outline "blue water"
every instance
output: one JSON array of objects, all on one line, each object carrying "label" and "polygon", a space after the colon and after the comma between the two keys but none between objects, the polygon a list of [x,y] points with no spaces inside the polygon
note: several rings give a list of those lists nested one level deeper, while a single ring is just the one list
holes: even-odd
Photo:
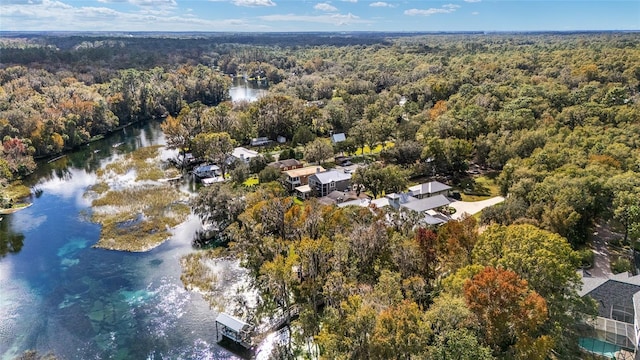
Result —
[{"label": "blue water", "polygon": [[[44,164],[29,182],[42,193],[31,199],[32,206],[0,220],[0,359],[11,359],[31,348],[43,353],[51,352],[65,359],[220,359],[236,357],[215,343],[215,313],[199,295],[185,291],[180,280],[180,256],[192,251],[191,240],[198,225],[197,219],[192,219],[178,228],[171,239],[154,250],[144,253],[117,252],[93,248],[99,237],[100,226],[89,222],[90,202],[84,196],[87,188],[95,182],[95,169],[135,148],[164,142],[159,127],[157,123],[139,128],[128,128],[120,133],[91,145],[52,164]],[[124,142],[122,146],[113,149],[111,143]]]},{"label": "blue water", "polygon": [[579,338],[579,346],[589,352],[597,354],[604,356],[608,358],[615,358],[615,353],[621,350],[621,347],[613,344],[602,341],[597,339],[589,338]]}]

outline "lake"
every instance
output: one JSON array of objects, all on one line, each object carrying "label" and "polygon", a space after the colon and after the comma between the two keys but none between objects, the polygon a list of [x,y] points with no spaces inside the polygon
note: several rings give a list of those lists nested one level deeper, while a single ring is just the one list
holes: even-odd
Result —
[{"label": "lake", "polygon": [[[124,129],[49,164],[43,163],[26,183],[39,191],[31,200],[33,206],[0,219],[0,359],[11,359],[31,348],[43,353],[52,352],[63,359],[235,359],[235,355],[216,344],[215,321],[216,314],[198,294],[185,291],[180,280],[180,258],[193,250],[190,244],[194,233],[199,227],[199,220],[193,217],[175,230],[172,238],[154,250],[143,253],[118,252],[92,248],[99,238],[100,226],[89,221],[90,203],[83,195],[96,179],[95,171],[105,164],[140,147],[164,143],[164,138],[157,121]],[[235,101],[245,96],[254,101],[265,89],[239,90],[234,86],[232,93]],[[192,182],[181,185],[185,190],[194,191]]]}]

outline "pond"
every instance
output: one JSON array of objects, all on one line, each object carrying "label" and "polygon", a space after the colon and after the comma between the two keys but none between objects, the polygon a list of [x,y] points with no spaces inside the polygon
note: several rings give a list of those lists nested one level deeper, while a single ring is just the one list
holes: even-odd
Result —
[{"label": "pond", "polygon": [[[199,294],[185,291],[180,279],[180,258],[193,250],[190,242],[200,225],[198,219],[193,217],[176,229],[171,239],[153,250],[145,253],[118,252],[92,248],[99,238],[100,226],[89,221],[90,203],[83,195],[96,179],[95,171],[106,163],[140,147],[165,143],[158,121],[122,130],[49,164],[43,163],[26,183],[39,191],[31,199],[33,206],[0,219],[0,359],[12,359],[29,348],[44,353],[51,352],[64,359],[228,359],[237,357],[215,343],[215,313]],[[194,191],[194,183],[187,182],[181,185],[184,190]]]},{"label": "pond", "polygon": [[230,95],[233,101],[247,100],[248,101],[254,101],[267,94],[267,86],[266,82],[251,81],[246,79],[242,77],[234,77],[232,85],[230,89]]}]

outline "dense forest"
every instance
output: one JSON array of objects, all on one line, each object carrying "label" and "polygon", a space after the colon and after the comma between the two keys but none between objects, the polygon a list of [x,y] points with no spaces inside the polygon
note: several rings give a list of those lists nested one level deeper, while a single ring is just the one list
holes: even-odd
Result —
[{"label": "dense forest", "polygon": [[[229,244],[227,252],[240,258],[263,294],[262,314],[289,310],[294,303],[301,307],[298,334],[280,355],[303,353],[328,358],[578,359],[576,319],[591,305],[578,297],[578,251],[586,246],[596,221],[610,221],[624,233],[624,241],[633,246],[640,236],[640,37],[633,33],[581,34],[472,34],[393,36],[363,34],[335,36],[306,34],[309,41],[291,40],[290,35],[248,36],[118,37],[57,36],[7,37],[0,39],[0,136],[3,142],[0,175],[3,183],[28,174],[35,166],[32,157],[45,157],[65,151],[132,122],[162,118],[170,147],[189,148],[212,161],[227,154],[234,144],[247,144],[251,138],[283,136],[303,146],[336,132],[347,133],[347,140],[334,150],[352,152],[381,143],[394,143],[373,160],[415,179],[437,175],[455,184],[467,178],[470,165],[499,173],[497,181],[506,201],[481,213],[482,233],[473,217],[434,229],[419,227],[415,219],[363,209],[325,207],[313,202],[297,204],[273,183],[248,192],[241,186],[223,185],[204,189],[193,204],[196,212],[216,223]],[[228,102],[230,75],[268,81],[270,94],[254,102]]]}]

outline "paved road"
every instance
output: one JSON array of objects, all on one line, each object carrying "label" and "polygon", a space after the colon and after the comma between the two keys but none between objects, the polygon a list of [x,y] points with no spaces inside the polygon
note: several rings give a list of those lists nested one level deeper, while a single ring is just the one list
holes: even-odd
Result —
[{"label": "paved road", "polygon": [[450,206],[456,209],[456,213],[451,216],[455,220],[462,218],[463,214],[473,215],[479,212],[485,208],[496,204],[505,201],[504,197],[499,196],[492,198],[486,200],[474,202],[470,202],[456,201],[450,204]]}]

